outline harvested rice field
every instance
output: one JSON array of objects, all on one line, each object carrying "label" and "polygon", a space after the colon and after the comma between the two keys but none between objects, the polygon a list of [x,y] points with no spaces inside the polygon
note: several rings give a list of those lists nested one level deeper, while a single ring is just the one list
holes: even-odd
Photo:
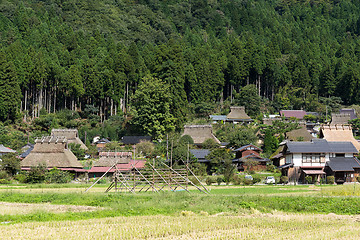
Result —
[{"label": "harvested rice field", "polygon": [[134,194],[126,193],[104,193],[107,186],[98,186],[88,193],[84,193],[86,187],[49,185],[39,186],[8,186],[0,187],[0,233],[1,239],[300,239],[360,239],[360,185],[340,186],[258,186],[241,187],[225,186],[212,186],[209,194],[200,193],[195,191],[190,192],[138,193]]},{"label": "harvested rice field", "polygon": [[360,224],[357,218],[353,217],[345,217],[334,215],[293,214],[277,213],[267,214],[255,213],[246,215],[225,216],[221,215],[205,216],[192,215],[186,216],[146,216],[120,217],[73,221],[28,222],[11,225],[0,225],[0,234],[3,239],[299,239],[299,235],[303,239],[360,239]]}]

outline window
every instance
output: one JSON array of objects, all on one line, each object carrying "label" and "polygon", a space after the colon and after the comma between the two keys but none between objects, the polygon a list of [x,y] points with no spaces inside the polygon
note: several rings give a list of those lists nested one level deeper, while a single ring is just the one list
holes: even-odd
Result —
[{"label": "window", "polygon": [[336,152],[335,157],[345,157],[345,154],[343,153],[337,153]]},{"label": "window", "polygon": [[306,153],[302,154],[302,162],[305,163],[325,163],[325,156],[324,154],[316,153]]}]

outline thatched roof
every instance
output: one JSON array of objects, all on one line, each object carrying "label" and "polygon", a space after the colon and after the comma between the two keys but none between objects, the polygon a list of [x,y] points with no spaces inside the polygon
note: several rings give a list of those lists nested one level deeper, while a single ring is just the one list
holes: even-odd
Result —
[{"label": "thatched roof", "polygon": [[360,143],[354,138],[351,126],[349,125],[322,125],[320,129],[320,137],[325,139],[328,141],[345,141],[352,142],[355,147],[359,152],[360,150]]},{"label": "thatched roof", "polygon": [[75,155],[67,148],[67,139],[64,137],[56,137],[51,136],[47,137],[44,137],[40,139],[36,139],[34,148],[29,155],[24,158],[21,162],[21,167],[34,167],[44,163],[47,167],[70,168],[82,168],[81,163],[77,159]]},{"label": "thatched roof", "polygon": [[230,120],[251,120],[251,119],[245,112],[245,107],[243,106],[231,106],[230,108],[230,112],[227,116],[227,119]]},{"label": "thatched roof", "polygon": [[71,143],[80,144],[82,149],[87,150],[89,150],[88,149],[84,143],[83,143],[79,137],[77,129],[52,129],[51,134],[52,136],[57,137],[66,137],[68,141],[68,143]]},{"label": "thatched roof", "polygon": [[348,124],[351,119],[351,117],[350,113],[344,113],[340,114],[332,114],[332,119],[331,124]]},{"label": "thatched roof", "polygon": [[99,155],[100,156],[99,161],[94,164],[94,166],[99,167],[110,167],[114,165],[116,163],[120,164],[124,164],[129,163],[132,157],[132,152],[100,152]]},{"label": "thatched roof", "polygon": [[194,144],[201,144],[207,139],[211,139],[215,140],[216,143],[220,144],[220,142],[214,135],[212,131],[212,126],[210,125],[185,125],[184,127],[184,131],[183,135],[187,135],[191,136],[194,142]]},{"label": "thatched roof", "polygon": [[293,141],[300,141],[298,140],[302,139],[302,141],[311,141],[314,137],[310,134],[309,130],[308,132],[305,125],[302,125],[301,128],[290,131],[285,134],[287,139]]}]

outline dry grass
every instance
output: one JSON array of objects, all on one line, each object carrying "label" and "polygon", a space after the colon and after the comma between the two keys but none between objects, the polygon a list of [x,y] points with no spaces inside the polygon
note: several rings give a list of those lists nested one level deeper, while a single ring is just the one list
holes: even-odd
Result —
[{"label": "dry grass", "polygon": [[39,212],[61,213],[62,212],[74,212],[93,211],[103,209],[103,208],[88,206],[63,205],[53,205],[48,203],[42,204],[19,203],[14,203],[0,202],[0,215],[21,215],[34,213]]},{"label": "dry grass", "polygon": [[276,212],[272,214],[263,214],[257,213],[240,216],[226,216],[226,214],[218,214],[215,216],[201,216],[194,214],[188,214],[180,216],[148,216],[122,217],[98,219],[76,221],[48,222],[32,222],[10,225],[0,225],[0,236],[4,239],[243,239],[322,239],[360,239],[360,225],[358,217],[344,216],[338,216],[333,214],[325,215],[317,215],[309,214],[305,215],[295,214],[287,214]]}]

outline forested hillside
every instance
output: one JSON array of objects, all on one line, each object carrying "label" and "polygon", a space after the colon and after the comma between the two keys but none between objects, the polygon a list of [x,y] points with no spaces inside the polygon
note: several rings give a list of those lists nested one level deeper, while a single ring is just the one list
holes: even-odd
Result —
[{"label": "forested hillside", "polygon": [[[221,101],[236,100],[244,86],[254,84],[257,93],[267,104],[267,112],[282,109],[305,109],[309,111],[325,111],[325,103],[340,97],[344,104],[360,104],[360,2],[349,0],[311,0],[307,1],[287,0],[236,0],[230,1],[202,0],[178,1],[138,0],[106,0],[102,1],[86,0],[54,0],[36,1],[0,0],[0,120],[14,119],[26,116],[30,118],[39,116],[41,110],[51,113],[65,108],[80,111],[91,111],[101,116],[102,121],[115,114],[123,112],[132,118],[134,127],[142,124],[139,110],[148,111],[140,98],[147,86],[162,89],[161,85],[167,85],[168,91],[158,91],[163,96],[152,96],[152,100],[167,101],[158,120],[160,132],[172,129],[167,127],[161,128],[162,122],[177,127],[181,126],[191,114],[205,104],[208,108]],[[259,114],[259,107],[252,115]],[[143,92],[136,93],[137,88]]]}]

